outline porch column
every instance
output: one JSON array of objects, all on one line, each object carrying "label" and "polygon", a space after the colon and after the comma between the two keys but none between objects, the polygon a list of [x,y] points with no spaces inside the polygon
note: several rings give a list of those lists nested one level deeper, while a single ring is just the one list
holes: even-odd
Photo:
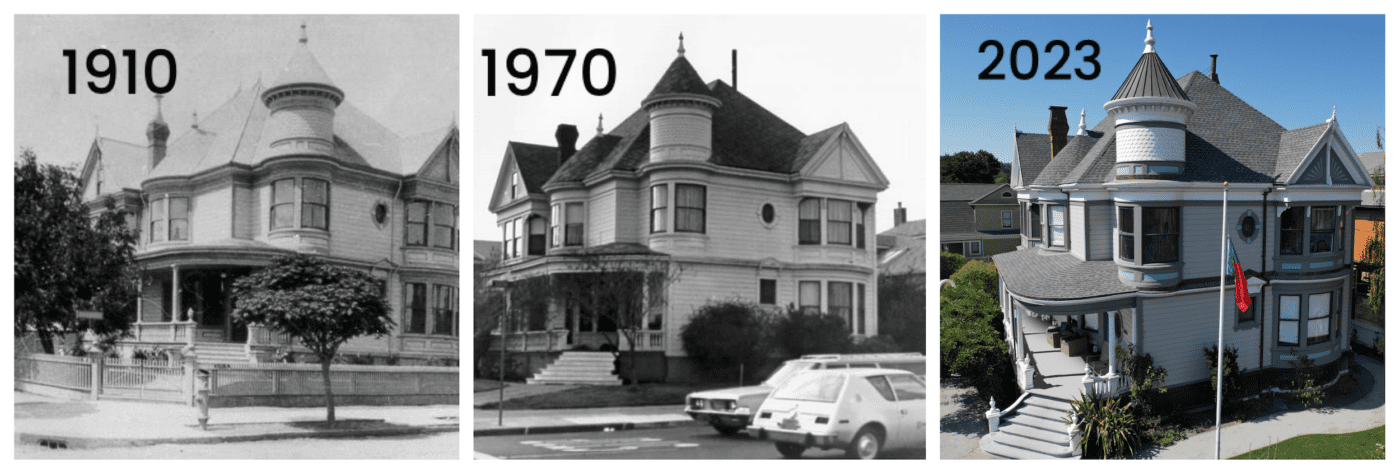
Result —
[{"label": "porch column", "polygon": [[1116,325],[1117,311],[1111,311],[1107,313],[1108,317],[1108,321],[1107,325],[1109,336],[1109,349],[1107,349],[1109,354],[1108,365],[1108,375],[1115,375],[1116,366],[1115,365],[1115,350],[1117,346],[1117,334]]},{"label": "porch column", "polygon": [[172,290],[170,307],[169,311],[171,318],[171,341],[175,341],[176,337],[177,327],[175,324],[181,321],[180,304],[179,280],[178,265],[171,264],[172,275],[171,286]]}]

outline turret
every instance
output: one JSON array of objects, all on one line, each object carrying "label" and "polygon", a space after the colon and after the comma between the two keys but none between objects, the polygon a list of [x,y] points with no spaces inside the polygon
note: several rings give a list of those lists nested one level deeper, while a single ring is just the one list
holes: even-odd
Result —
[{"label": "turret", "polygon": [[306,151],[329,153],[333,148],[333,130],[335,110],[344,98],[344,94],[330,79],[309,49],[304,23],[299,44],[288,63],[270,87],[263,91],[261,98],[270,111],[269,123],[266,134],[267,143],[273,155]]},{"label": "turret", "polygon": [[704,161],[710,157],[712,140],[712,114],[722,103],[714,97],[698,74],[686,59],[682,34],[677,57],[641,104],[649,112],[651,141],[650,158],[653,163],[670,160],[689,160]]},{"label": "turret", "polygon": [[161,102],[163,95],[156,93],[157,110],[155,116],[146,128],[146,135],[148,142],[150,165],[152,171],[165,158],[167,140],[170,134],[170,130],[167,124],[163,120]]},{"label": "turret", "polygon": [[1103,107],[1114,120],[1117,180],[1174,180],[1184,172],[1186,164],[1185,150],[1186,124],[1197,108],[1178,84],[1156,53],[1151,24],[1149,20],[1143,54],[1112,100]]}]

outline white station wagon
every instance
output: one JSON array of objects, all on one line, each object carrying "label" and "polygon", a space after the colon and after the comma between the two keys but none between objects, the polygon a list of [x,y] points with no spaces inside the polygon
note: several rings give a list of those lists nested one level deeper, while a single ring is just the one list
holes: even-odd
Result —
[{"label": "white station wagon", "polygon": [[734,434],[744,429],[752,422],[754,413],[776,387],[780,386],[795,375],[812,370],[858,368],[904,369],[920,375],[925,375],[926,357],[919,353],[874,353],[870,354],[823,354],[807,355],[786,362],[760,385],[730,388],[697,392],[687,395],[685,413],[695,420],[709,423],[721,434]]},{"label": "white station wagon", "polygon": [[887,450],[923,448],[926,444],[926,385],[922,378],[907,371],[888,369],[847,369],[805,372],[794,376],[775,390],[759,409],[752,425],[748,427],[748,433],[756,438],[774,441],[779,452],[786,458],[798,458],[809,446],[823,449],[844,448],[848,456],[863,459],[874,459]]}]

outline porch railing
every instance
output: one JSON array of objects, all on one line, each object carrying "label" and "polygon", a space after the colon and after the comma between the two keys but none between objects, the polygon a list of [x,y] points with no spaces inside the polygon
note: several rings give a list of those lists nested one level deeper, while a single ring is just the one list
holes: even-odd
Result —
[{"label": "porch railing", "polygon": [[[647,330],[636,332],[636,350],[641,351],[652,351],[665,350],[665,335],[664,331],[654,330]],[[630,348],[625,341],[620,350],[626,350]]]},{"label": "porch railing", "polygon": [[159,342],[190,343],[194,332],[195,325],[194,321],[162,322],[153,322],[137,321],[135,327],[136,340],[142,342]]},{"label": "porch railing", "polygon": [[[561,329],[542,331],[528,331],[505,334],[504,342],[507,350],[514,352],[549,352],[567,350],[568,346],[567,341],[568,331]],[[500,335],[496,335],[493,340],[491,348],[499,351],[502,340]]]},{"label": "porch railing", "polygon": [[1090,366],[1086,365],[1085,375],[1081,381],[1084,387],[1085,394],[1091,394],[1109,397],[1117,396],[1121,392],[1124,379],[1124,377],[1113,373],[1109,373],[1101,376],[1095,374]]},{"label": "porch railing", "polygon": [[253,324],[247,325],[247,345],[252,346],[268,346],[287,347],[293,345],[293,339],[289,334],[283,333],[267,327]]}]

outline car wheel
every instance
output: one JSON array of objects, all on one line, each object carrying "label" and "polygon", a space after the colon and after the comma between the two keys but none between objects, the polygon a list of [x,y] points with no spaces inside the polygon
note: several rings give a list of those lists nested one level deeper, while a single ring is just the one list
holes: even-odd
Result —
[{"label": "car wheel", "polygon": [[878,429],[867,426],[859,431],[847,449],[847,456],[852,458],[861,459],[875,459],[880,455],[882,444],[882,437],[881,433]]},{"label": "car wheel", "polygon": [[743,429],[742,427],[737,427],[721,425],[713,425],[716,431],[723,435],[733,435]]},{"label": "car wheel", "polygon": [[805,452],[806,448],[805,446],[789,443],[777,442],[775,445],[779,453],[786,459],[793,459],[800,458],[803,453]]}]

